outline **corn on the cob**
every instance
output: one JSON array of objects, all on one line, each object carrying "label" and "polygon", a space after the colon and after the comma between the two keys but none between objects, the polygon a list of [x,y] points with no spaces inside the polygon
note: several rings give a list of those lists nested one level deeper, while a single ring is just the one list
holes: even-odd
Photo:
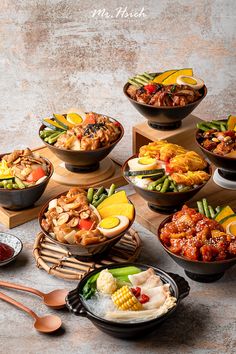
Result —
[{"label": "corn on the cob", "polygon": [[121,310],[126,310],[135,311],[140,310],[142,309],[142,305],[138,300],[133,294],[127,285],[126,285],[117,290],[112,296],[113,303]]}]

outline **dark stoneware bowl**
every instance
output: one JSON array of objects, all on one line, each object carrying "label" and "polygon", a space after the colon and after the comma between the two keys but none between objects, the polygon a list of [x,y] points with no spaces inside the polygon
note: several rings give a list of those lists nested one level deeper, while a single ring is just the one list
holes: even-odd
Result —
[{"label": "dark stoneware bowl", "polygon": [[222,177],[227,179],[229,180],[236,181],[236,158],[218,155],[210,151],[209,151],[203,147],[202,146],[198,137],[200,132],[199,128],[196,132],[196,142],[199,147],[202,151],[204,155],[208,158],[210,162],[218,168],[219,168],[219,173]]},{"label": "dark stoneware bowl", "polygon": [[179,128],[181,125],[181,121],[193,112],[193,111],[207,95],[207,89],[205,85],[200,89],[201,97],[194,102],[190,103],[185,106],[181,106],[171,107],[165,106],[159,107],[155,107],[151,105],[140,103],[133,99],[128,95],[127,90],[130,84],[126,83],[123,89],[124,94],[129,100],[133,106],[137,109],[140,114],[148,120],[148,124],[153,128],[159,130],[171,130]]},{"label": "dark stoneware bowl", "polygon": [[162,221],[158,229],[157,234],[158,239],[161,244],[163,248],[167,253],[180,267],[184,268],[186,275],[190,278],[196,281],[201,282],[212,282],[216,281],[222,277],[227,269],[231,267],[236,264],[236,257],[230,259],[219,261],[207,262],[190,260],[190,259],[177,255],[173,253],[164,245],[160,239],[160,234],[161,230],[165,224],[171,221],[173,215],[170,215]]},{"label": "dark stoneware bowl", "polygon": [[[190,288],[186,280],[178,275],[173,273],[167,273],[160,269],[152,266],[145,265],[134,263],[122,263],[120,264],[115,264],[102,267],[93,271],[85,276],[80,282],[77,288],[69,293],[66,299],[67,306],[72,313],[78,316],[85,316],[100,330],[112,336],[120,338],[140,338],[140,337],[148,334],[157,329],[160,324],[172,315],[179,305],[180,301],[189,295]],[[86,305],[81,294],[82,294],[82,290],[85,284],[90,277],[104,269],[113,269],[128,266],[135,266],[141,268],[142,270],[146,270],[150,267],[154,269],[155,273],[160,276],[164,283],[169,283],[172,294],[177,298],[176,306],[172,308],[165,314],[158,318],[142,322],[134,323],[122,323],[106,320],[96,315],[89,310]]]},{"label": "dark stoneware bowl", "polygon": [[[133,158],[138,157],[138,154],[135,154],[128,159],[124,164],[122,168],[123,175],[127,182],[131,184],[139,195],[148,202],[148,206],[152,211],[160,213],[169,214],[176,211],[180,209],[184,203],[192,198],[196,194],[205,186],[208,181],[199,186],[188,191],[182,192],[172,192],[162,193],[158,191],[153,191],[149,190],[139,187],[133,183],[126,174],[129,170],[128,165],[128,161]],[[212,172],[209,164],[206,171],[211,175]]]},{"label": "dark stoneware bowl", "polygon": [[[42,195],[53,173],[53,165],[48,159],[44,158],[45,162],[46,162],[49,169],[49,174],[46,179],[42,182],[38,184],[31,187],[28,187],[24,189],[6,189],[0,188],[0,206],[6,208],[10,210],[20,210],[25,209],[32,206]],[[1,154],[0,159],[6,154]]]},{"label": "dark stoneware bowl", "polygon": [[[53,145],[47,143],[40,137],[43,142],[60,160],[64,161],[67,169],[73,172],[91,172],[97,170],[99,167],[99,161],[103,160],[114,148],[116,145],[122,138],[124,134],[124,130],[123,126],[119,123],[120,125],[121,133],[119,137],[116,141],[109,145],[95,150],[87,151],[81,151],[69,150],[58,148]],[[44,124],[39,128],[39,132],[45,128]],[[109,117],[110,120],[118,123],[118,121],[114,119]]]},{"label": "dark stoneware bowl", "polygon": [[54,242],[69,252],[73,255],[78,259],[84,261],[89,261],[98,259],[104,256],[124,235],[131,227],[135,219],[135,208],[134,211],[134,217],[132,221],[130,221],[129,225],[124,231],[117,235],[103,242],[96,244],[91,244],[86,246],[78,244],[68,244],[60,242],[53,238],[48,232],[44,230],[41,224],[44,214],[47,210],[50,200],[57,198],[63,195],[67,194],[67,192],[64,192],[49,200],[45,204],[40,211],[38,219],[41,230],[44,234]]}]

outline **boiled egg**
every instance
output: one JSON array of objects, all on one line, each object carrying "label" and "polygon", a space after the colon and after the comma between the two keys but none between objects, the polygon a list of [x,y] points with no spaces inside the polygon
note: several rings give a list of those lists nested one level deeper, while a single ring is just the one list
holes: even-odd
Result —
[{"label": "boiled egg", "polygon": [[149,170],[155,168],[157,165],[157,161],[155,158],[145,157],[141,157],[139,158],[135,158],[128,161],[128,164],[131,171],[138,171]]},{"label": "boiled egg", "polygon": [[230,234],[230,235],[235,237],[236,235],[236,221],[235,221],[231,222],[231,223],[227,225],[226,229],[226,233]]},{"label": "boiled egg", "polygon": [[109,238],[115,236],[119,234],[126,229],[129,225],[129,221],[128,217],[121,215],[116,215],[118,216],[113,216],[107,217],[101,220],[98,225],[97,228],[103,235]]},{"label": "boiled egg", "polygon": [[186,85],[196,90],[197,90],[201,89],[204,85],[204,81],[194,76],[193,76],[179,75],[176,80],[177,84],[182,85]]}]

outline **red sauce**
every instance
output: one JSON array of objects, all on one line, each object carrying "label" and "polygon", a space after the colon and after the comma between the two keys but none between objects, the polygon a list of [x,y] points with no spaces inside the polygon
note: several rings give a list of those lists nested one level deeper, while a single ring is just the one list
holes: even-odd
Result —
[{"label": "red sauce", "polygon": [[[236,255],[236,237],[226,234],[221,224],[212,219],[209,219],[193,209],[186,206],[183,206],[182,210],[174,214],[172,218],[172,221],[165,224],[160,233],[160,238],[163,243],[170,251],[174,253],[192,260],[207,261],[205,262],[214,261],[218,261],[235,257]],[[213,230],[215,234],[213,237]]]},{"label": "red sauce", "polygon": [[14,249],[10,246],[4,243],[1,243],[0,241],[0,261],[4,261],[12,257],[14,253]]}]

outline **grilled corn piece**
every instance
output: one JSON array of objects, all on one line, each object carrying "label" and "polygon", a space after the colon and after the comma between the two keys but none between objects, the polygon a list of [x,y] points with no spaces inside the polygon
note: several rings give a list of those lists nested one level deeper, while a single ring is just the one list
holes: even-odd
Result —
[{"label": "grilled corn piece", "polygon": [[121,310],[126,310],[135,311],[140,310],[142,309],[142,305],[138,300],[133,294],[127,285],[126,285],[117,290],[112,296],[113,303]]}]

